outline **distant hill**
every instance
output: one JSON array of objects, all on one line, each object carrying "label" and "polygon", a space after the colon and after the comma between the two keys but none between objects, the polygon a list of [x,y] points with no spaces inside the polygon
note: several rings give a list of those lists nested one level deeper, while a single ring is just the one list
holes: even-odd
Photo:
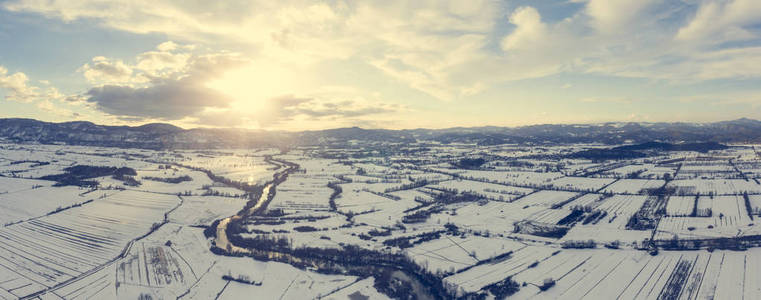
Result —
[{"label": "distant hill", "polygon": [[337,145],[348,146],[358,143],[392,143],[405,144],[418,141],[447,144],[452,143],[462,143],[483,145],[516,144],[526,144],[537,145],[577,143],[636,144],[617,148],[621,151],[635,151],[648,149],[675,150],[712,150],[721,143],[761,143],[761,120],[742,119],[712,123],[611,123],[589,124],[539,125],[516,127],[486,127],[435,129],[420,129],[400,130],[349,128],[296,132],[230,129],[184,129],[169,124],[155,123],[135,127],[99,125],[84,121],[57,123],[52,123],[29,119],[0,119],[0,139],[15,142],[144,148],[151,149],[238,148],[257,147],[261,146],[284,147],[295,145]]}]

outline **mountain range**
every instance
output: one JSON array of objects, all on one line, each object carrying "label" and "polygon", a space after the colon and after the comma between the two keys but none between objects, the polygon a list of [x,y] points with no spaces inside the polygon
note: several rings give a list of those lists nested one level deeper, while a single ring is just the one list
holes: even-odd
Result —
[{"label": "mountain range", "polygon": [[29,119],[8,118],[0,120],[0,139],[10,142],[98,146],[132,148],[159,149],[242,148],[268,146],[278,147],[299,146],[348,146],[360,143],[409,143],[414,142],[447,143],[463,143],[483,145],[516,144],[538,145],[578,143],[624,144],[649,142],[690,143],[711,142],[724,143],[761,143],[761,121],[746,118],[712,123],[632,123],[567,124],[563,125],[550,124],[515,127],[461,127],[442,129],[407,129],[403,130],[365,129],[356,127],[294,132],[236,129],[211,129],[205,128],[185,129],[169,124],[155,123],[138,126],[106,126],[84,121],[53,123]]}]

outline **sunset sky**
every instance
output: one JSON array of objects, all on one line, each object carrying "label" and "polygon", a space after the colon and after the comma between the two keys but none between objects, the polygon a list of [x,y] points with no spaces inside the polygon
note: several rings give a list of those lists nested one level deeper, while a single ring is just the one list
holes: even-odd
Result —
[{"label": "sunset sky", "polygon": [[715,121],[745,117],[761,119],[761,0],[708,1],[692,0],[448,1],[191,1],[14,0],[0,2],[0,117],[21,117],[52,121],[86,120],[102,124],[141,124],[161,121],[184,127],[233,127],[278,130],[298,130],[356,126],[371,128],[433,128],[488,125],[507,126],[546,123],[584,123],[614,121]]}]

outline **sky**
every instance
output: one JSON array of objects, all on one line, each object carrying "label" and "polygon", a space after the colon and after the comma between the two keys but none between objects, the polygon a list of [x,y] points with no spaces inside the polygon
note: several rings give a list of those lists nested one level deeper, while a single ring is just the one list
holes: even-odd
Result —
[{"label": "sky", "polygon": [[23,117],[55,122],[85,120],[100,124],[129,125],[162,122],[184,127],[225,127],[274,130],[308,130],[354,126],[391,129],[613,122],[709,122],[747,117],[761,120],[761,0],[620,0],[512,1],[468,0],[300,1],[206,1],[0,0],[0,117]]}]

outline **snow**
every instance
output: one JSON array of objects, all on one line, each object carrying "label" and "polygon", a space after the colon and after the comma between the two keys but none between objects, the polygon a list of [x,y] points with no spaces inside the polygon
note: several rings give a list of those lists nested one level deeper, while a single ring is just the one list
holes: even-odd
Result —
[{"label": "snow", "polygon": [[[419,152],[378,157],[354,144],[352,149],[323,147],[295,148],[283,153],[278,149],[232,149],[160,151],[88,147],[7,144],[0,147],[0,263],[0,299],[21,297],[50,288],[56,293],[41,294],[40,299],[132,299],[149,294],[155,299],[245,299],[254,297],[266,299],[344,299],[351,297],[388,298],[374,289],[375,278],[320,274],[281,263],[212,254],[211,241],[203,235],[203,227],[239,212],[249,201],[241,190],[213,181],[199,168],[241,183],[263,184],[285,167],[267,157],[299,164],[300,168],[274,189],[276,193],[268,208],[275,217],[245,219],[246,236],[271,235],[286,237],[292,246],[337,249],[350,245],[383,253],[402,254],[424,269],[443,278],[447,288],[458,295],[483,292],[484,287],[510,277],[522,286],[515,299],[633,299],[666,297],[666,293],[680,287],[680,299],[709,298],[761,298],[760,248],[752,247],[744,251],[664,251],[654,256],[637,249],[652,237],[657,241],[727,238],[753,238],[761,234],[761,222],[755,219],[761,211],[760,157],[749,147],[707,153],[671,152],[644,158],[601,162],[561,158],[567,153],[604,145],[522,146],[427,145]],[[74,164],[132,167],[142,184],[134,188],[110,177],[94,178],[102,184],[96,190],[52,186],[53,182],[30,179],[59,172]],[[459,169],[454,165],[462,157],[489,157],[482,169]],[[561,230],[558,236],[546,237],[536,232],[516,231],[516,223]],[[629,223],[635,215],[655,218],[652,227],[634,231]],[[556,224],[572,214],[583,217],[606,212],[599,221]],[[562,249],[565,241],[596,241],[595,249]],[[176,177],[188,175],[192,180],[174,184],[149,180],[142,177]],[[477,196],[444,203],[442,199],[466,192]],[[551,277],[557,284],[543,292],[538,287]],[[409,248],[383,242],[409,238]],[[328,159],[333,154],[362,154],[350,159]],[[342,191],[331,206],[330,198],[336,191],[327,185],[338,185]],[[223,280],[222,276],[247,279],[255,284]],[[404,223],[413,212],[424,215],[423,219]],[[315,227],[313,232],[298,232],[300,226]],[[223,196],[203,196],[213,191]]]}]

